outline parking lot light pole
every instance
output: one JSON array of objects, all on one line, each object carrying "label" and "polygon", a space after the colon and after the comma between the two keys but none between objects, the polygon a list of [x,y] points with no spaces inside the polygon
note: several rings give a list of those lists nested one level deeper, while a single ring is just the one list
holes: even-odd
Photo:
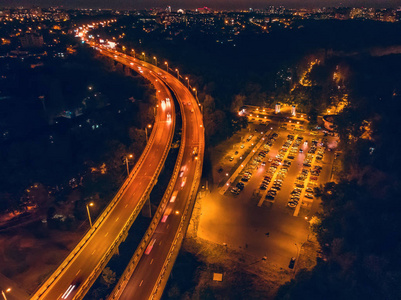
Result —
[{"label": "parking lot light pole", "polygon": [[298,261],[299,256],[300,252],[300,248],[298,244],[297,243],[293,244],[296,246],[297,252],[297,253],[294,266],[293,275],[294,277],[295,275],[296,267],[295,267]]}]

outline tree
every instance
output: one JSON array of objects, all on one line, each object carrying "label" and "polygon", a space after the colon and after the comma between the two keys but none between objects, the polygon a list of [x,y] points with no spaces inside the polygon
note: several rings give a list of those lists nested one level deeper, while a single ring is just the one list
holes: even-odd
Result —
[{"label": "tree", "polygon": [[235,95],[231,105],[231,112],[235,114],[238,113],[238,112],[242,106],[243,106],[246,99],[246,97],[242,94],[237,94],[239,95]]},{"label": "tree", "polygon": [[108,287],[109,287],[115,283],[116,281],[116,273],[112,271],[109,267],[107,267],[102,271],[101,280],[102,278],[102,283]]},{"label": "tree", "polygon": [[312,126],[317,124],[318,111],[313,107],[309,110],[308,116],[309,116],[310,125],[312,125]]}]

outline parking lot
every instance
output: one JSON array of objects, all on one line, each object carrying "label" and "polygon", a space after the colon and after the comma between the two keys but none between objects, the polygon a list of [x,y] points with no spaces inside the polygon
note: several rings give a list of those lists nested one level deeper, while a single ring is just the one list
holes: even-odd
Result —
[{"label": "parking lot", "polygon": [[[315,195],[315,188],[330,180],[335,151],[330,148],[336,145],[336,138],[324,135],[322,131],[306,131],[307,124],[304,119],[272,116],[251,121],[254,129],[243,133],[242,142],[237,144],[229,151],[240,156],[231,160],[230,153],[214,166],[219,169],[224,162],[224,175],[219,177],[211,191],[202,201],[202,213],[198,232],[199,236],[217,243],[225,243],[229,246],[240,248],[258,257],[264,256],[283,267],[288,267],[289,260],[298,254],[299,248],[308,238],[308,218],[317,211],[320,201]],[[243,149],[239,148],[245,143],[249,143]]]}]

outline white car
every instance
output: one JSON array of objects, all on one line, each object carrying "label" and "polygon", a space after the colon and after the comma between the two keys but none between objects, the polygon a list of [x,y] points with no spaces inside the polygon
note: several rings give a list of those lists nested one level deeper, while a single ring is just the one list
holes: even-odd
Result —
[{"label": "white car", "polygon": [[171,122],[171,115],[169,112],[167,115],[167,122]]}]

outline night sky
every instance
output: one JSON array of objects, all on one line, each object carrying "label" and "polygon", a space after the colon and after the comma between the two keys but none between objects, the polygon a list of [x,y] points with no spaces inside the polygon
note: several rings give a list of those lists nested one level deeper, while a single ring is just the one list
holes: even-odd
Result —
[{"label": "night sky", "polygon": [[260,8],[264,8],[270,5],[283,5],[287,7],[307,7],[340,6],[367,7],[396,7],[401,6],[401,0],[301,0],[252,0],[248,1],[244,0],[0,0],[0,7],[8,6],[12,7],[19,6],[31,6],[36,5],[44,7],[51,6],[63,6],[67,8],[105,8],[128,9],[139,9],[157,7],[164,7],[168,5],[172,6],[173,11],[180,8],[184,8],[190,9],[207,6],[216,9],[235,9]]}]

